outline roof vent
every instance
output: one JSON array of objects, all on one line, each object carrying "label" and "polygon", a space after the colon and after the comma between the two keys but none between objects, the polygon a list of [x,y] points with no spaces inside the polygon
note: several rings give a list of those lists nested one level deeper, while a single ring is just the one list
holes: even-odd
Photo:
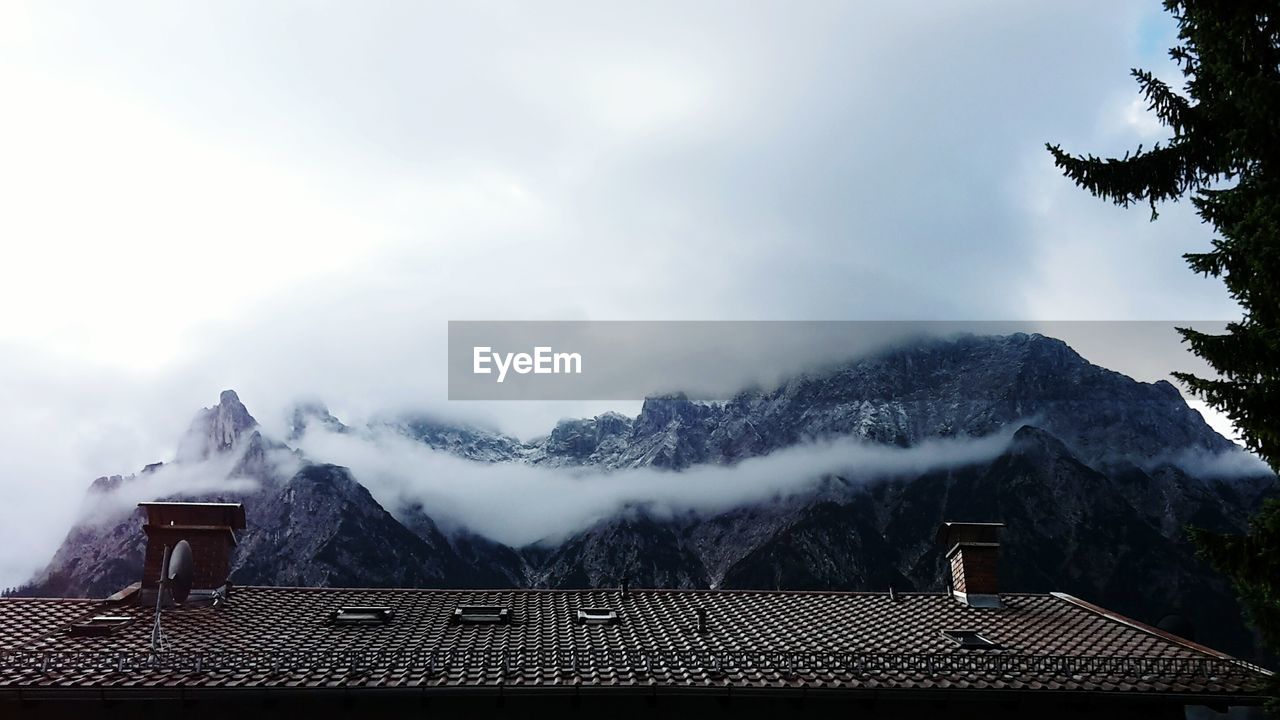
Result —
[{"label": "roof vent", "polygon": [[961,649],[998,649],[999,645],[985,637],[975,630],[944,630],[940,633],[945,637],[958,645]]},{"label": "roof vent", "polygon": [[394,616],[394,611],[391,607],[383,606],[344,606],[330,614],[330,621],[335,625],[382,625],[391,622]]},{"label": "roof vent", "polygon": [[507,607],[487,605],[464,605],[456,608],[453,615],[454,619],[458,622],[466,624],[485,624],[508,623],[510,619],[510,611]]},{"label": "roof vent", "polygon": [[619,622],[619,618],[618,614],[615,610],[602,608],[579,608],[576,613],[576,623],[584,625],[611,625]]},{"label": "roof vent", "polygon": [[103,615],[95,616],[88,620],[71,625],[67,630],[72,637],[93,637],[110,635],[116,630],[129,624],[133,618],[126,616],[116,616]]}]

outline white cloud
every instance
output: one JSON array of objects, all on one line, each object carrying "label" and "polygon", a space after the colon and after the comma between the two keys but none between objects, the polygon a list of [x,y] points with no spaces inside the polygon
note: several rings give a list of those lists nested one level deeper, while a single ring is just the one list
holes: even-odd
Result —
[{"label": "white cloud", "polygon": [[1240,445],[1243,441],[1238,429],[1234,425],[1231,420],[1226,414],[1203,401],[1193,397],[1186,400],[1189,406],[1200,413],[1210,427],[1215,431],[1236,443]]},{"label": "white cloud", "polygon": [[859,482],[972,464],[993,458],[1009,445],[1016,423],[1008,431],[977,439],[928,441],[908,449],[843,440],[789,448],[730,466],[700,466],[678,472],[651,469],[617,470],[546,468],[513,462],[492,464],[471,461],[431,449],[391,431],[363,435],[309,431],[299,444],[310,459],[345,465],[390,512],[420,503],[436,521],[461,526],[498,541],[517,546],[543,540],[558,540],[628,507],[645,507],[659,514],[710,513],[810,491],[823,478],[835,474]]},{"label": "white cloud", "polygon": [[1169,130],[1162,124],[1157,116],[1148,109],[1146,100],[1141,97],[1136,97],[1124,106],[1123,121],[1128,128],[1137,136],[1149,140],[1165,140],[1169,135]]},{"label": "white cloud", "polygon": [[1238,449],[1214,454],[1202,452],[1184,451],[1169,459],[1174,464],[1193,476],[1201,478],[1226,478],[1257,477],[1273,475],[1268,465],[1259,457],[1242,449]]},{"label": "white cloud", "polygon": [[16,309],[0,327],[0,338],[68,355],[87,354],[131,368],[153,369],[173,360],[190,327],[201,322],[241,317],[279,286],[341,269],[364,249],[354,238],[379,238],[370,219],[352,217],[350,206],[323,192],[297,168],[281,168],[171,125],[134,102],[92,87],[62,83],[56,78],[34,77],[3,68],[0,79],[9,94],[10,108],[0,116],[0,154],[6,158],[6,169],[0,173],[0,194],[7,203],[0,230],[11,241],[0,274],[0,304]]}]

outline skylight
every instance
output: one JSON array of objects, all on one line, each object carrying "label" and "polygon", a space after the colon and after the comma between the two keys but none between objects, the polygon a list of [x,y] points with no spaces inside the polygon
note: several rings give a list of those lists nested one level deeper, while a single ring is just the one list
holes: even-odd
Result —
[{"label": "skylight", "polygon": [[960,647],[966,649],[990,649],[999,647],[996,643],[985,637],[975,630],[944,630],[940,633],[948,639],[955,643]]},{"label": "skylight", "polygon": [[117,629],[130,623],[133,618],[126,616],[115,616],[104,615],[93,617],[89,620],[71,625],[68,629],[69,635],[83,637],[102,636],[109,635]]},{"label": "skylight", "polygon": [[510,611],[507,607],[488,605],[464,605],[456,608],[453,616],[456,621],[468,624],[507,623],[510,619]]},{"label": "skylight", "polygon": [[386,606],[344,606],[333,612],[330,617],[331,622],[338,625],[380,625],[389,623],[394,618],[394,610]]},{"label": "skylight", "polygon": [[619,619],[618,613],[615,610],[603,608],[579,608],[576,613],[576,621],[578,624],[591,625],[608,625],[617,623]]}]

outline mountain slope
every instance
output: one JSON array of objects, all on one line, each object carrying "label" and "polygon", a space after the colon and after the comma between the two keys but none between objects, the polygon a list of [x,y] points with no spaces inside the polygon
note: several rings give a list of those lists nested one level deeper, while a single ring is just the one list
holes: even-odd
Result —
[{"label": "mountain slope", "polygon": [[447,586],[464,574],[464,565],[453,553],[446,538],[438,532],[419,537],[394,519],[345,468],[332,465],[308,465],[287,481],[250,506],[249,526],[238,548],[231,575],[238,584],[265,584],[290,586],[391,587]]}]

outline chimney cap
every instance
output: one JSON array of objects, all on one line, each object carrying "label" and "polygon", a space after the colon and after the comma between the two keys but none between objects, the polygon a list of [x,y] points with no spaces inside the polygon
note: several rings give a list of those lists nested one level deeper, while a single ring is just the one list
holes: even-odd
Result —
[{"label": "chimney cap", "polygon": [[1001,522],[966,522],[944,521],[939,528],[936,535],[936,543],[948,547],[963,543],[980,543],[999,544],[999,530],[1006,525]]},{"label": "chimney cap", "polygon": [[246,529],[245,511],[242,503],[156,502],[142,502],[137,505],[147,511],[147,522],[152,525],[197,526],[225,527],[235,530]]}]

